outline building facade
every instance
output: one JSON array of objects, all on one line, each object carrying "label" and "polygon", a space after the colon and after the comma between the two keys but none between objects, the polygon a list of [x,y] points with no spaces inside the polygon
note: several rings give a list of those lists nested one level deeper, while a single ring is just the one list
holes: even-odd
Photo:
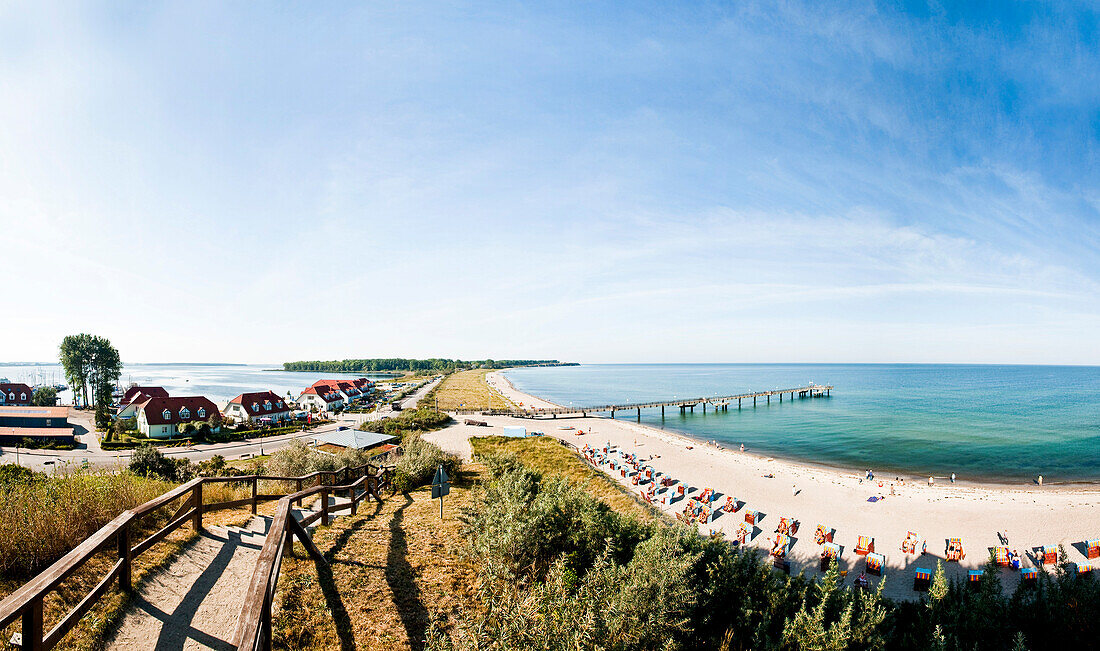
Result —
[{"label": "building facade", "polygon": [[291,419],[291,409],[284,399],[269,390],[263,392],[243,393],[231,400],[223,411],[224,416],[231,418],[239,422],[251,421],[258,422],[268,419],[272,423],[277,423]]},{"label": "building facade", "polygon": [[179,426],[190,423],[208,423],[212,416],[219,411],[216,405],[206,397],[197,396],[193,397],[155,397],[147,399],[138,406],[136,411],[138,431],[150,438],[171,438],[179,435]]},{"label": "building facade", "polygon": [[28,385],[24,383],[0,383],[0,405],[19,406],[28,406],[32,404],[33,396],[33,389]]}]

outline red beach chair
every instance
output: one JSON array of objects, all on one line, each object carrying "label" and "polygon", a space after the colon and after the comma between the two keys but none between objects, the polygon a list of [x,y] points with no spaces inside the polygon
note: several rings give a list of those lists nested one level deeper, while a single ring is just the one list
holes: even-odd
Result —
[{"label": "red beach chair", "polygon": [[1058,550],[1056,545],[1043,545],[1043,565],[1052,565],[1057,563]]},{"label": "red beach chair", "polygon": [[744,517],[746,523],[755,525],[756,520],[757,516],[757,512],[752,510],[746,510]]},{"label": "red beach chair", "polygon": [[820,569],[825,572],[829,567],[831,563],[838,561],[840,551],[840,547],[838,544],[831,542],[825,542],[820,557]]},{"label": "red beach chair", "polygon": [[728,496],[725,504],[722,508],[722,510],[728,513],[732,513],[736,512],[737,508],[737,500],[732,496]]},{"label": "red beach chair", "polygon": [[1007,547],[1002,546],[994,547],[994,561],[999,566],[1008,566],[1012,563],[1009,558],[1009,551]]},{"label": "red beach chair", "polygon": [[1093,559],[1100,558],[1100,539],[1085,540],[1087,550],[1086,557],[1089,559]]},{"label": "red beach chair", "polygon": [[945,559],[948,561],[961,561],[965,556],[960,538],[952,538],[948,540],[945,552]]},{"label": "red beach chair", "polygon": [[885,559],[884,555],[872,552],[867,554],[866,559],[866,566],[868,572],[881,576],[883,572]]},{"label": "red beach chair", "polygon": [[771,555],[777,558],[785,558],[787,554],[790,541],[790,538],[784,534],[777,534],[771,550]]},{"label": "red beach chair", "polygon": [[834,531],[822,524],[819,524],[815,532],[815,542],[820,545],[822,545],[827,542],[832,542]]},{"label": "red beach chair", "polygon": [[865,536],[859,536],[857,545],[854,551],[858,554],[865,555],[874,551],[874,545],[873,538]]}]

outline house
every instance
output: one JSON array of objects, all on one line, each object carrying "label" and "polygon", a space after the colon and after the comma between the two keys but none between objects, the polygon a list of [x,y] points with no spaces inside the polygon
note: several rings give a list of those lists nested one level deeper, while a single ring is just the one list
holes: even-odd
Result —
[{"label": "house", "polygon": [[299,407],[308,410],[315,410],[319,412],[332,412],[343,408],[346,404],[344,394],[340,392],[338,388],[332,385],[320,383],[314,385],[304,390],[296,401]]},{"label": "house", "polygon": [[25,439],[31,439],[40,442],[75,443],[74,428],[68,424],[68,408],[60,407],[2,406],[0,410],[0,444],[20,444]]},{"label": "house", "polygon": [[258,422],[266,419],[273,423],[291,419],[290,407],[283,398],[270,391],[243,393],[231,400],[223,411],[224,416],[243,422],[250,420]]},{"label": "house", "polygon": [[197,396],[193,397],[150,397],[136,408],[138,430],[144,435],[150,438],[170,438],[178,435],[180,425],[190,423],[206,423],[218,410],[216,405],[206,397]]},{"label": "house", "polygon": [[19,405],[28,406],[32,404],[33,394],[33,390],[29,385],[22,383],[14,383],[6,382],[0,384],[0,405]]},{"label": "house", "polygon": [[118,409],[115,416],[120,419],[129,419],[135,417],[137,408],[140,404],[151,398],[165,398],[169,397],[168,392],[162,387],[145,387],[133,386],[128,389],[120,400]]}]

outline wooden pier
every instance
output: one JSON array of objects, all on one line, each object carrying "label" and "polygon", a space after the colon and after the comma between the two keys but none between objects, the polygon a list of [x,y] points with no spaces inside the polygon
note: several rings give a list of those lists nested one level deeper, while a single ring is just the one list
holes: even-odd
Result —
[{"label": "wooden pier", "polygon": [[458,413],[478,413],[530,418],[569,416],[579,416],[584,417],[591,413],[609,413],[613,419],[617,412],[634,410],[639,418],[641,409],[660,408],[663,417],[666,408],[678,408],[681,413],[694,411],[695,407],[700,406],[705,414],[709,404],[715,411],[727,411],[731,405],[736,404],[737,409],[741,409],[750,400],[753,407],[757,406],[758,400],[762,399],[769,405],[773,397],[777,397],[781,403],[787,395],[792,402],[796,398],[830,397],[833,386],[813,384],[801,387],[753,392],[733,395],[659,401],[579,407],[534,408],[519,410],[466,410]]}]

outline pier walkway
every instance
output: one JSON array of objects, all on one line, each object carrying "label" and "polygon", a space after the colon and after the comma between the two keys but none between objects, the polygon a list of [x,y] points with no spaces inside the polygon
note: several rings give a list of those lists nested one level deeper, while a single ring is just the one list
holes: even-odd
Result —
[{"label": "pier walkway", "polygon": [[759,399],[764,399],[768,405],[776,395],[781,403],[789,393],[789,399],[827,397],[831,395],[832,385],[823,385],[811,384],[806,386],[745,393],[733,395],[679,399],[675,397],[671,400],[578,407],[564,406],[549,408],[535,408],[511,410],[461,410],[456,413],[469,414],[475,413],[530,418],[569,416],[577,416],[585,417],[590,413],[609,413],[614,419],[616,412],[634,410],[639,417],[641,409],[660,408],[663,416],[667,407],[680,409],[681,413],[688,411],[693,412],[696,406],[701,406],[705,414],[708,404],[716,411],[725,411],[735,402],[738,409],[742,408],[744,402],[750,400],[755,408]]}]

